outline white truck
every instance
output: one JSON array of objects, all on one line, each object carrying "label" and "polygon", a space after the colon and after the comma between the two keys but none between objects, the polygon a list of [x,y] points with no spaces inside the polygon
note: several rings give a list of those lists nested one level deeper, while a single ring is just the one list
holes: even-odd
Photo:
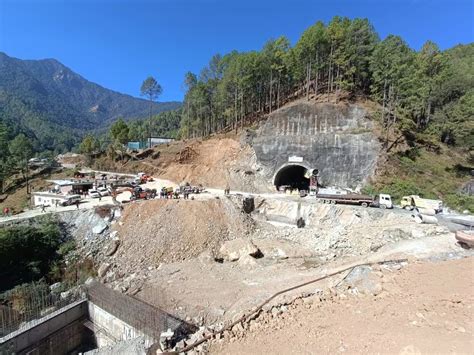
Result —
[{"label": "white truck", "polygon": [[368,195],[356,194],[350,193],[334,194],[330,194],[318,193],[316,196],[317,200],[324,203],[339,204],[345,204],[360,205],[364,207],[376,207],[384,209],[389,208],[393,208],[392,200],[390,195],[386,194],[380,194],[373,197]]}]

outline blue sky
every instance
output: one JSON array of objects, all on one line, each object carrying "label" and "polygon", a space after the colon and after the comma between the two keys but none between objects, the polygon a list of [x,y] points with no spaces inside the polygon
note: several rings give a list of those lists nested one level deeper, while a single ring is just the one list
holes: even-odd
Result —
[{"label": "blue sky", "polygon": [[335,15],[353,17],[368,17],[382,39],[389,34],[400,34],[412,48],[419,49],[427,39],[433,40],[443,49],[462,43],[473,43],[474,1],[470,0],[334,0],[318,1],[239,0],[229,1],[205,0],[0,0],[0,50],[11,56],[26,59],[55,58],[89,80],[114,90],[138,96],[141,83],[146,76],[153,74],[165,89],[160,101],[181,100],[183,96],[182,83],[185,72],[189,70],[198,73],[214,53],[224,54],[234,49],[241,51],[260,49],[268,39],[284,35],[294,44],[305,29],[318,20],[328,21]]}]

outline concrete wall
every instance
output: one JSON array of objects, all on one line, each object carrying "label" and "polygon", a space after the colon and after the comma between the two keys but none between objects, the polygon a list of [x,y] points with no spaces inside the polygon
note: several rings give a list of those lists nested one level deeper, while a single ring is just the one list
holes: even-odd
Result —
[{"label": "concrete wall", "polygon": [[302,158],[301,165],[319,170],[321,183],[329,186],[356,187],[361,186],[374,171],[380,149],[380,145],[376,137],[373,133],[373,123],[367,118],[368,112],[360,105],[350,104],[311,103],[302,102],[286,107],[271,114],[265,123],[261,126],[253,140],[252,144],[256,154],[258,163],[263,167],[263,173],[271,184],[277,172],[294,158]]},{"label": "concrete wall", "polygon": [[122,340],[130,340],[138,337],[145,336],[145,346],[151,346],[154,342],[152,338],[146,336],[140,331],[129,325],[91,302],[88,302],[88,314],[89,320],[93,323],[96,342],[98,348],[111,345]]},{"label": "concrete wall", "polygon": [[76,302],[36,321],[31,322],[30,326],[11,333],[0,339],[0,354],[10,354],[14,353],[19,354],[29,353],[34,354],[66,354],[79,347],[84,342],[83,335],[84,335],[82,323],[87,314],[87,300]]},{"label": "concrete wall", "polygon": [[177,337],[194,332],[196,328],[165,312],[139,300],[117,292],[99,283],[95,282],[88,285],[88,300],[79,301],[32,322],[22,329],[11,333],[5,337],[0,339],[0,355],[7,354],[66,354],[72,351],[82,351],[90,349],[95,346],[100,347],[109,346],[121,341],[125,341],[140,338],[144,340],[139,342],[146,348],[158,341],[162,332],[170,329],[174,331]]},{"label": "concrete wall", "polygon": [[152,338],[146,336],[140,331],[90,302],[84,300],[74,303],[38,320],[31,322],[30,326],[14,332],[5,337],[0,339],[0,354],[48,354],[55,355],[68,353],[83,346],[85,342],[93,342],[99,348],[112,345],[119,341],[144,337],[146,347],[151,346],[154,342]]}]

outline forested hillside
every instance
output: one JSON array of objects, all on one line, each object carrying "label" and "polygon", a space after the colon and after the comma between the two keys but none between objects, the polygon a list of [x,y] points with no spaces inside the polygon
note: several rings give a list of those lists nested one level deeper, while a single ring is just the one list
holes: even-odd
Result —
[{"label": "forested hillside", "polygon": [[354,99],[358,97],[369,98],[380,104],[378,117],[384,130],[385,147],[388,151],[402,141],[425,144],[442,143],[470,148],[474,147],[474,71],[473,66],[474,44],[460,45],[444,52],[434,43],[428,40],[419,51],[412,50],[400,36],[390,35],[382,40],[368,20],[334,17],[328,25],[318,22],[306,30],[293,47],[285,36],[269,40],[260,51],[240,52],[234,51],[223,56],[216,54],[199,74],[187,73],[184,82],[187,89],[183,110],[182,132],[184,136],[205,136],[220,129],[241,126],[295,98],[316,95],[318,100],[335,102]]},{"label": "forested hillside", "polygon": [[[96,131],[108,126],[117,118],[131,119],[148,116],[149,110],[149,102],[106,89],[85,79],[54,59],[36,60],[22,60],[10,57],[0,52],[0,120],[10,128],[8,134],[13,137],[21,132],[31,139],[36,151],[51,150],[61,152],[71,149],[86,132]],[[153,109],[155,113],[178,108],[180,104],[175,101],[165,103],[153,103]]]},{"label": "forested hillside", "polygon": [[474,198],[462,192],[462,188],[469,181],[474,160],[474,44],[460,45],[444,51],[440,50],[436,44],[428,39],[419,51],[412,49],[400,36],[390,35],[382,40],[368,20],[334,17],[327,25],[319,21],[305,31],[293,47],[285,36],[269,40],[260,51],[241,52],[233,51],[224,55],[215,54],[199,74],[189,72],[185,75],[184,84],[187,89],[183,105],[180,132],[181,137],[204,137],[224,129],[236,129],[252,124],[283,105],[297,99],[309,99],[321,102],[344,102],[351,101],[368,102],[377,125],[384,152],[378,172],[367,190],[372,192],[385,191],[397,198],[412,193],[444,199],[451,208],[474,210]]}]

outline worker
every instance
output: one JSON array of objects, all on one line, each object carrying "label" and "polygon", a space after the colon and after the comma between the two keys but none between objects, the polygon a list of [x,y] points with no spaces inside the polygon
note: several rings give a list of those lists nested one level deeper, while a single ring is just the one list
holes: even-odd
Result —
[{"label": "worker", "polygon": [[3,211],[4,215],[4,216],[8,216],[9,214],[9,208],[7,207],[5,207]]},{"label": "worker", "polygon": [[76,208],[79,209],[79,202],[80,204],[79,200],[76,200],[75,204],[76,202]]},{"label": "worker", "polygon": [[228,183],[227,183],[224,191],[225,195],[229,195],[230,193],[230,187]]},{"label": "worker", "polygon": [[41,212],[46,212],[46,207],[44,203],[41,205]]}]

